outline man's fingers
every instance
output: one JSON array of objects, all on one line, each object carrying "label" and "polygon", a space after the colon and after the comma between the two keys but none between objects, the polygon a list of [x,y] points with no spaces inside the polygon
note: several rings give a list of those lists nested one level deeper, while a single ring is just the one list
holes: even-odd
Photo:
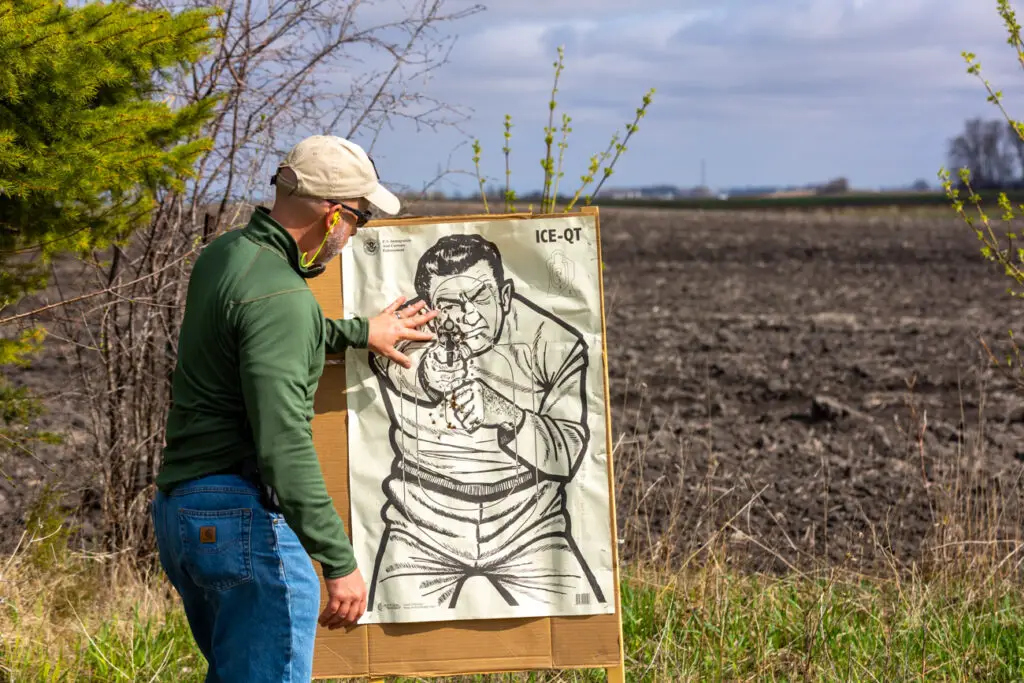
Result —
[{"label": "man's fingers", "polygon": [[395,301],[385,308],[383,312],[392,316],[398,309],[406,300],[406,296],[399,296]]},{"label": "man's fingers", "polygon": [[364,597],[359,603],[356,615],[352,623],[358,622],[359,619],[365,614],[367,602],[367,598]]},{"label": "man's fingers", "polygon": [[353,599],[349,604],[345,614],[346,623],[353,624],[357,621],[360,615],[359,609],[360,605],[360,601],[357,599]]},{"label": "man's fingers", "polygon": [[408,306],[404,309],[410,313],[415,313],[423,309],[427,305],[426,301],[421,300],[421,301],[415,303]]},{"label": "man's fingers", "polygon": [[460,414],[456,416],[462,428],[468,431],[472,431],[478,427],[480,422],[472,413],[468,414]]},{"label": "man's fingers", "polygon": [[472,406],[461,406],[455,409],[455,413],[461,423],[467,428],[473,427],[475,423],[479,421],[477,413]]},{"label": "man's fingers", "polygon": [[411,368],[411,361],[407,356],[398,351],[393,346],[385,351],[385,355],[393,361],[401,365],[406,368]]},{"label": "man's fingers", "polygon": [[319,618],[319,622],[321,626],[325,625],[336,612],[340,602],[335,598],[331,598],[325,606]]},{"label": "man's fingers", "polygon": [[340,606],[341,602],[338,598],[331,598],[325,606],[318,620],[318,621],[321,626],[326,626],[336,614]]},{"label": "man's fingers", "polygon": [[460,403],[460,407],[464,410],[466,419],[471,420],[475,418],[479,412],[478,407],[478,402],[472,400],[472,396],[467,398],[457,399]]},{"label": "man's fingers", "polygon": [[359,601],[353,598],[343,602],[338,612],[328,625],[329,630],[334,630],[356,622],[353,617],[358,607]]},{"label": "man's fingers", "polygon": [[457,401],[466,413],[462,420],[468,429],[472,430],[479,426],[483,421],[483,406],[473,385],[465,385],[463,393],[456,396]]},{"label": "man's fingers", "polygon": [[420,341],[430,341],[435,339],[435,335],[429,331],[410,329],[404,329],[401,333],[401,339]]},{"label": "man's fingers", "polygon": [[414,315],[424,307],[426,303],[422,301],[405,306],[402,306],[397,309],[397,313],[403,322],[410,320]]},{"label": "man's fingers", "polygon": [[425,313],[419,314],[412,317],[400,319],[406,327],[420,327],[430,320],[436,317],[441,312],[437,309],[435,309]]},{"label": "man's fingers", "polygon": [[346,622],[350,607],[353,601],[349,600],[341,601],[341,603],[338,610],[329,621],[327,625],[327,629],[334,630],[344,625]]}]

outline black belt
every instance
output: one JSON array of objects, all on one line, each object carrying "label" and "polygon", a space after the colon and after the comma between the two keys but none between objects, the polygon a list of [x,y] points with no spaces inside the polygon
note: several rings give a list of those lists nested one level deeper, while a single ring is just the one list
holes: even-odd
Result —
[{"label": "black belt", "polygon": [[280,502],[275,490],[271,485],[263,483],[255,458],[250,457],[235,463],[229,467],[210,474],[230,474],[239,476],[251,482],[259,489],[261,503],[269,512],[281,513]]}]

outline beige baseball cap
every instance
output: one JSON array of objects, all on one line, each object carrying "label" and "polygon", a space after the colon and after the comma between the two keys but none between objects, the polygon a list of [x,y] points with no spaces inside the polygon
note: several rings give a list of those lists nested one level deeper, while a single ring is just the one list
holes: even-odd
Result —
[{"label": "beige baseball cap", "polygon": [[401,207],[399,199],[381,184],[373,161],[359,145],[337,136],[327,135],[313,135],[299,142],[281,162],[279,168],[290,168],[298,180],[294,190],[297,195],[337,201],[364,198],[388,215],[396,215]]}]

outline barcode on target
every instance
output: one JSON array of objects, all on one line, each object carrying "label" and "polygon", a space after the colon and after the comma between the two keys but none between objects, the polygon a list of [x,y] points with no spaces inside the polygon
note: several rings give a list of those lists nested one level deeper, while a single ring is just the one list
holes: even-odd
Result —
[{"label": "barcode on target", "polygon": [[575,604],[578,606],[585,606],[590,605],[591,597],[590,593],[577,593],[575,597]]}]

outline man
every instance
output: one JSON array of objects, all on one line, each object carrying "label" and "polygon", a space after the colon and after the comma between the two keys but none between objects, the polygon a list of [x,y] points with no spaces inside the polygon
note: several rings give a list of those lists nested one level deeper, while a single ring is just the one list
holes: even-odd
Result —
[{"label": "man", "polygon": [[[369,205],[394,216],[400,201],[380,184],[372,161],[359,146],[338,137],[317,135],[300,142],[284,160],[272,181],[277,191],[272,211],[258,206],[246,228],[221,235],[203,250],[191,273],[179,343],[163,463],[152,511],[161,563],[181,598],[194,636],[209,665],[206,681],[274,683],[310,680],[316,625],[334,629],[356,622],[365,609],[366,588],[341,519],[327,492],[311,436],[314,397],[327,353],[339,353],[349,346],[367,348],[407,367],[411,361],[395,350],[395,342],[433,338],[421,328],[435,313],[421,314],[422,305],[399,310],[401,298],[373,319],[327,320],[308,286],[370,216]],[[320,563],[329,599],[319,616],[320,584],[310,557]]]},{"label": "man", "polygon": [[412,366],[371,355],[371,368],[377,374],[391,423],[391,443],[396,457],[383,487],[387,500],[381,515],[386,525],[376,558],[368,609],[381,609],[400,602],[407,609],[455,608],[461,598],[487,605],[496,600],[510,606],[550,602],[560,595],[576,605],[606,599],[572,537],[565,488],[578,468],[589,441],[586,386],[587,344],[579,332],[517,293],[506,277],[497,247],[477,234],[456,234],[443,237],[422,255],[414,280],[418,296],[439,314],[433,325],[437,340],[411,340],[398,345],[414,361]]}]

